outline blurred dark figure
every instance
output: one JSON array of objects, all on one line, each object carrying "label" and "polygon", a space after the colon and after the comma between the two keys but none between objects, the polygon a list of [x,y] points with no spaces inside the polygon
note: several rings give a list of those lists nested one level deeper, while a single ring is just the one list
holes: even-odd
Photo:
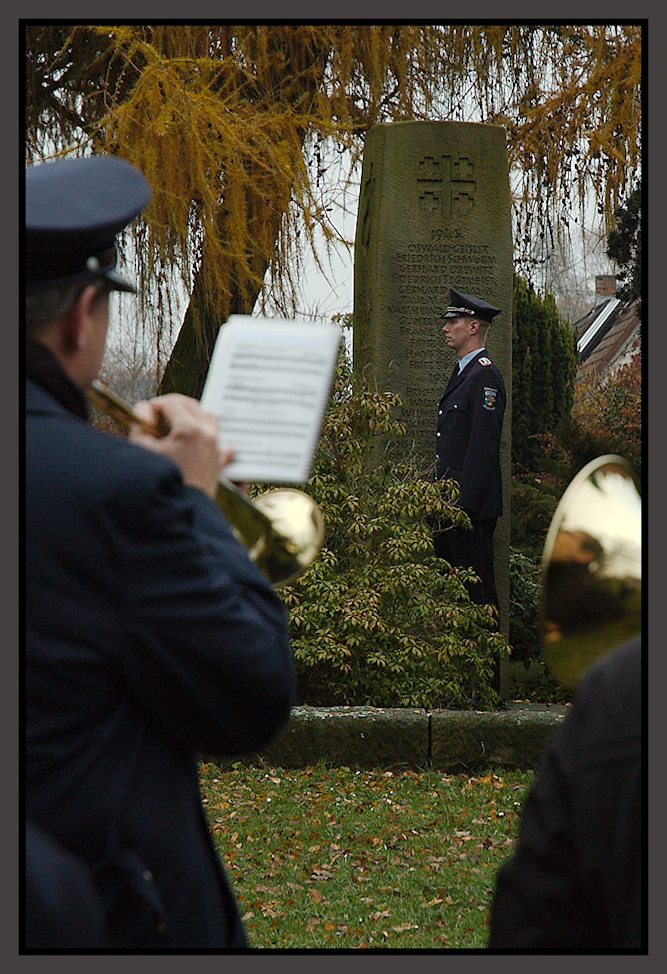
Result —
[{"label": "blurred dark figure", "polygon": [[545,752],[523,810],[515,855],[499,869],[492,907],[489,945],[490,950],[641,950],[647,948],[643,930],[642,847],[642,792],[643,766],[641,744],[642,681],[641,636],[622,644],[596,661],[581,678],[572,707]]},{"label": "blurred dark figure", "polygon": [[90,874],[83,862],[55,842],[39,827],[28,820],[26,825],[25,892],[25,946],[30,949],[86,950],[105,948],[107,944],[103,908]]},{"label": "blurred dark figure", "polygon": [[[86,396],[99,372],[106,346],[111,292],[136,290],[117,271],[116,237],[150,202],[150,188],[137,168],[116,157],[90,156],[32,165],[26,170],[25,459],[26,492],[25,541],[25,815],[87,866],[103,905],[110,949],[247,949],[248,944],[236,901],[213,842],[200,800],[198,755],[239,755],[264,747],[289,717],[295,683],[286,608],[239,541],[215,500],[220,474],[230,458],[219,446],[219,420],[192,398],[171,394],[136,405],[136,414],[149,424],[163,422],[164,436],[154,436],[134,424],[127,438],[106,434],[93,426]],[[71,922],[83,886],[68,878],[60,891],[50,873],[51,900],[35,897],[35,851],[28,847],[30,940],[52,948],[77,941]],[[57,906],[60,895],[62,908],[47,912],[45,928],[37,933],[38,904]],[[82,917],[80,947],[96,935]]]}]

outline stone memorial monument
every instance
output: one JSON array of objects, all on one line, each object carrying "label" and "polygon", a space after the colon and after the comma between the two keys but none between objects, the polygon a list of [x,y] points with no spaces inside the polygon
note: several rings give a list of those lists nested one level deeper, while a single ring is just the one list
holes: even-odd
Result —
[{"label": "stone memorial monument", "polygon": [[[449,302],[449,287],[481,298],[503,311],[494,320],[486,340],[489,353],[503,374],[508,397],[504,419],[501,459],[505,513],[498,523],[494,537],[496,578],[502,631],[508,636],[511,383],[513,261],[509,180],[505,130],[497,125],[443,121],[376,124],[366,136],[355,241],[355,261],[353,351],[355,371],[364,370],[368,382],[382,391],[390,390],[400,395],[404,406],[398,417],[407,423],[406,452],[413,449],[425,472],[434,466],[437,405],[455,362],[455,353],[445,345],[441,316]],[[501,693],[508,670],[501,671]]]}]

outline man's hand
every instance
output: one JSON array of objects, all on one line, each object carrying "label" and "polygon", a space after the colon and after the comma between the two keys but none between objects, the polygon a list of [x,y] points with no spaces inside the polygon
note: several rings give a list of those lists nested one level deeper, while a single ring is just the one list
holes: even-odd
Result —
[{"label": "man's hand", "polygon": [[222,451],[218,445],[219,422],[216,415],[203,409],[196,399],[173,393],[136,404],[134,408],[137,415],[151,424],[160,425],[164,430],[164,435],[152,436],[137,426],[132,426],[128,438],[136,444],[170,457],[180,467],[185,483],[199,488],[215,499],[220,472],[233,459],[233,450]]}]

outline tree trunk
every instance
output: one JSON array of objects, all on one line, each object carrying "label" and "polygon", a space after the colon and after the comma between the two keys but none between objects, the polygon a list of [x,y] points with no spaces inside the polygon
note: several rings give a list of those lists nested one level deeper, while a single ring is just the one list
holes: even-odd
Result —
[{"label": "tree trunk", "polygon": [[159,394],[177,392],[200,400],[219,329],[231,314],[251,314],[260,289],[259,285],[247,292],[245,301],[235,283],[227,307],[213,308],[207,300],[201,281],[202,274],[198,273],[192,295],[178,336],[160,384]]},{"label": "tree trunk", "polygon": [[[203,266],[198,274],[182,326],[160,385],[160,393],[178,392],[200,399],[219,328],[231,314],[251,314],[263,283],[266,272],[278,251],[280,229],[291,198],[291,186],[267,184],[264,176],[259,171],[251,182],[256,192],[247,194],[246,199],[249,239],[257,242],[255,252],[249,256],[247,271],[233,262],[224,278],[230,282],[228,299],[223,306],[211,307],[205,293]],[[269,46],[279,52],[279,68],[268,73],[262,84],[262,90],[248,91],[249,97],[261,99],[263,90],[281,90],[284,103],[290,107],[297,106],[300,112],[307,112],[308,103],[315,97],[323,81],[329,52],[319,49],[306,38],[303,42],[299,34],[288,28],[271,34]],[[220,235],[223,240],[229,216],[227,207],[223,206],[220,215]],[[307,125],[295,131],[302,149],[308,132]]]}]

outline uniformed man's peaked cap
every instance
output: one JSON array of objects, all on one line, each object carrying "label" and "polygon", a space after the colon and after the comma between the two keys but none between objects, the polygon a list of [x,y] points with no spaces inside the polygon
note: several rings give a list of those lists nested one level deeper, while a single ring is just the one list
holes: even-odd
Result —
[{"label": "uniformed man's peaked cap", "polygon": [[494,316],[500,313],[501,309],[497,309],[485,301],[459,292],[450,286],[450,305],[441,317],[444,318],[453,318],[467,316],[478,319],[490,324]]},{"label": "uniformed man's peaked cap", "polygon": [[132,164],[114,156],[88,156],[26,166],[26,285],[32,287],[105,278],[115,290],[135,292],[136,288],[117,273],[115,241],[117,233],[130,223],[148,204],[151,194],[150,186],[142,174]]}]

